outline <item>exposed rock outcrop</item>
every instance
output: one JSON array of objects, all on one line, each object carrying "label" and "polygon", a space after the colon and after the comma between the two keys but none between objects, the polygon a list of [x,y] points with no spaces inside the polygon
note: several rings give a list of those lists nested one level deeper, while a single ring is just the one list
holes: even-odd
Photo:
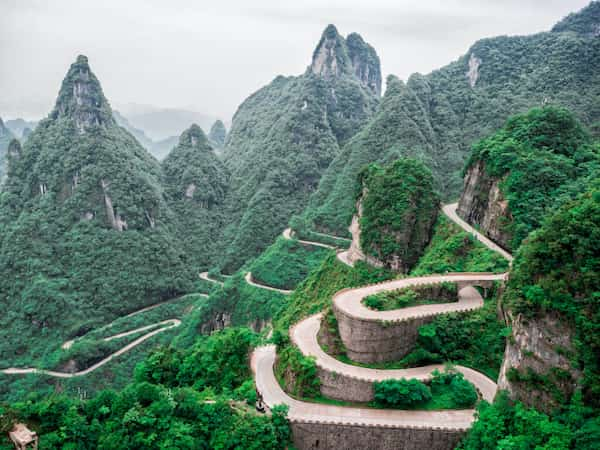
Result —
[{"label": "exposed rock outcrop", "polygon": [[568,400],[577,387],[582,374],[571,362],[575,353],[574,342],[574,331],[567,323],[565,319],[555,314],[542,315],[538,318],[525,318],[520,314],[515,317],[508,312],[508,319],[512,326],[512,333],[508,340],[498,382],[498,388],[508,390],[512,398],[516,398],[528,405],[549,413],[561,403],[556,395]]},{"label": "exposed rock outcrop", "polygon": [[[360,220],[363,214],[362,200],[369,190],[364,189],[361,198],[357,201],[356,206],[357,213],[353,215],[351,224],[349,230],[352,236],[352,241],[348,251],[348,259],[353,265],[358,261],[365,261],[369,264],[376,267],[383,267],[384,263],[376,258],[367,255],[362,251],[360,243]],[[397,261],[394,261],[394,265],[397,270]]]},{"label": "exposed rock outcrop", "polygon": [[75,63],[70,68],[63,82],[54,110],[49,117],[55,119],[65,117],[73,119],[79,133],[83,133],[95,126],[102,126],[108,124],[115,124],[110,107],[103,94],[99,81],[91,71],[86,56],[79,55]]},{"label": "exposed rock outcrop", "polygon": [[477,81],[479,77],[479,68],[481,63],[481,59],[477,58],[475,54],[471,53],[468,63],[468,71],[466,72],[466,76],[469,81],[469,83],[472,88],[475,87]]},{"label": "exposed rock outcrop", "polygon": [[381,94],[381,73],[379,57],[373,47],[368,44],[356,33],[352,33],[345,39],[340,35],[334,25],[329,25],[325,30],[314,52],[310,69],[312,73],[328,79],[338,78],[343,74],[353,74],[361,83],[365,87],[378,96]]},{"label": "exposed rock outcrop", "polygon": [[504,197],[500,187],[501,180],[489,176],[486,172],[484,161],[479,160],[470,166],[465,176],[463,189],[458,206],[457,213],[470,224],[476,225],[490,238],[503,247],[510,249],[510,242],[512,237],[505,229],[505,225],[513,220],[507,201]]}]

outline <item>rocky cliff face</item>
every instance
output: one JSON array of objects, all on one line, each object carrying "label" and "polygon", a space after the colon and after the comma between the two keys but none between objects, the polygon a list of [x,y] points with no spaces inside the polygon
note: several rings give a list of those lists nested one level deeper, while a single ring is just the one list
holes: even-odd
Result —
[{"label": "rocky cliff face", "polygon": [[[348,250],[348,260],[354,264],[358,261],[365,261],[369,264],[376,267],[383,267],[384,263],[376,258],[365,254],[361,249],[360,238],[360,221],[363,215],[362,199],[367,195],[368,190],[364,188],[361,196],[356,204],[357,213],[353,215],[351,224],[349,228],[352,238],[351,244]],[[398,265],[396,260],[394,263],[395,270],[398,270]]]},{"label": "rocky cliff face", "polygon": [[571,396],[579,384],[582,374],[573,364],[575,331],[564,318],[556,314],[546,314],[539,317],[526,319],[520,314],[514,316],[509,312],[507,318],[512,327],[512,333],[508,340],[498,382],[499,389],[506,389],[512,398],[518,399],[528,405],[549,413]]},{"label": "rocky cliff face", "polygon": [[365,87],[378,96],[381,94],[381,74],[379,58],[373,47],[368,44],[356,33],[352,33],[345,39],[339,34],[335,26],[329,25],[325,30],[314,52],[310,70],[314,74],[321,76],[327,79],[334,79],[339,77],[343,74],[353,74],[361,83]]},{"label": "rocky cliff face", "polygon": [[457,213],[466,221],[477,226],[489,237],[503,247],[510,249],[510,243],[512,236],[502,227],[512,220],[508,202],[504,197],[500,187],[501,179],[494,178],[485,173],[485,161],[479,160],[469,167],[465,176],[463,189],[458,206]]}]

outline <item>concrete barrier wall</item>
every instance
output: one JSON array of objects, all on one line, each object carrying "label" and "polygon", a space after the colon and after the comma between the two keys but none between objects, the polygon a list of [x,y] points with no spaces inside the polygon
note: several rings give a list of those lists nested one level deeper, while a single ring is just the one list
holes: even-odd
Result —
[{"label": "concrete barrier wall", "polygon": [[344,450],[348,449],[391,450],[449,450],[454,449],[464,435],[464,431],[460,430],[407,428],[394,428],[373,426],[355,425],[305,423],[291,422],[294,446],[300,450]]}]

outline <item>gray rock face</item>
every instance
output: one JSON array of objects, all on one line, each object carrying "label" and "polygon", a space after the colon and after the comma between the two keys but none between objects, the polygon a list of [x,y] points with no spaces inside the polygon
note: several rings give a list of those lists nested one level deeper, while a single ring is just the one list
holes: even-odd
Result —
[{"label": "gray rock face", "polygon": [[514,316],[509,312],[507,316],[512,326],[512,336],[508,339],[498,382],[498,388],[507,390],[512,398],[518,399],[528,405],[549,413],[558,405],[551,392],[545,389],[542,383],[532,380],[531,382],[515,379],[514,370],[518,371],[519,375],[527,377],[532,371],[539,375],[547,376],[567,399],[575,390],[582,375],[580,371],[572,366],[571,359],[575,352],[573,341],[575,331],[567,325],[565,320],[555,315],[544,315],[538,318],[525,318],[520,315]]},{"label": "gray rock face", "polygon": [[469,68],[466,74],[468,80],[471,87],[475,87],[477,81],[479,76],[479,68],[482,60],[478,58],[472,53],[468,62]]},{"label": "gray rock face", "polygon": [[356,205],[357,214],[353,215],[352,221],[349,230],[352,236],[352,241],[348,251],[348,260],[353,264],[360,260],[365,261],[369,264],[375,267],[383,267],[385,263],[371,256],[367,255],[362,251],[360,241],[360,219],[363,213],[362,203],[362,199],[367,195],[368,191],[366,188],[363,188],[363,192]]},{"label": "gray rock face", "polygon": [[373,47],[366,43],[359,34],[351,33],[345,40],[333,25],[329,25],[325,30],[313,54],[313,58],[310,70],[313,74],[321,76],[327,79],[333,79],[345,74],[352,75],[358,79],[362,85],[378,96],[381,94],[381,76],[380,61]]},{"label": "gray rock face", "polygon": [[513,221],[509,206],[500,189],[500,180],[488,176],[485,171],[485,162],[477,161],[469,168],[465,177],[463,190],[458,206],[457,213],[470,224],[476,225],[490,238],[503,247],[509,249],[512,236],[503,228],[506,223]]},{"label": "gray rock face", "polygon": [[90,69],[87,57],[80,55],[74,64],[72,64],[62,85],[54,110],[50,116],[54,118],[69,118],[73,120],[78,131],[82,134],[93,127],[103,126],[108,123],[114,123],[110,107],[104,96],[99,82]]}]

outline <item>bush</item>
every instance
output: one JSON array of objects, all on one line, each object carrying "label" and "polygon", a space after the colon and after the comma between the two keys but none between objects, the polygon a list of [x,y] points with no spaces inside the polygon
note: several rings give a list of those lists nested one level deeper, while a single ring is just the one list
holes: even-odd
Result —
[{"label": "bush", "polygon": [[398,407],[412,407],[426,402],[432,399],[432,394],[430,388],[419,380],[413,379],[390,379],[379,382],[375,382],[373,386],[374,390],[374,398],[376,402],[382,405]]},{"label": "bush", "polygon": [[464,379],[464,375],[462,373],[451,371],[440,372],[436,370],[433,373],[433,377],[431,381],[431,389],[434,394],[447,390],[451,392],[450,399],[455,407],[470,407],[474,405],[478,398],[477,392],[473,385],[468,381]]}]

